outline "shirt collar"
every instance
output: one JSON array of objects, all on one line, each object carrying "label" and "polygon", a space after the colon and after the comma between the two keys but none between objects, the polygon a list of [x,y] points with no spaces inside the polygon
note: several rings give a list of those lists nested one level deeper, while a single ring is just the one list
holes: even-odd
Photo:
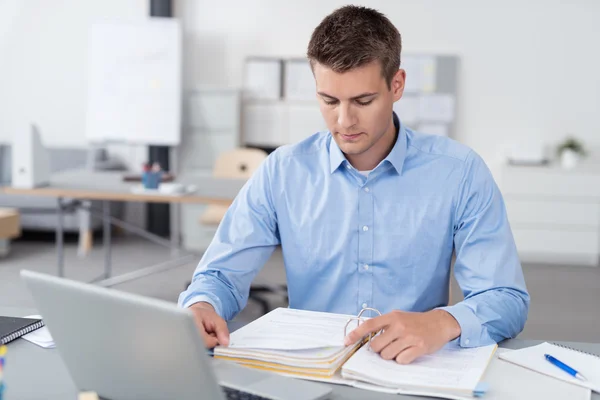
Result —
[{"label": "shirt collar", "polygon": [[[406,131],[395,112],[393,112],[393,122],[395,126],[397,134],[397,139],[391,151],[381,163],[388,161],[396,170],[398,174],[401,174],[404,161],[406,157],[407,139]],[[338,169],[340,165],[346,161],[346,158],[341,150],[331,136],[329,145],[330,169],[330,173],[332,173]]]}]

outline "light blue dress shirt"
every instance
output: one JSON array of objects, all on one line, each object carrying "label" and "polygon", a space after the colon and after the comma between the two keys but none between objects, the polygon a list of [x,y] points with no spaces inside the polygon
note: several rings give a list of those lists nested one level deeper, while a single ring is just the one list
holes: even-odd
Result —
[{"label": "light blue dress shirt", "polygon": [[[189,288],[180,295],[179,306],[186,307],[198,301],[209,302],[224,319],[230,320],[246,306],[251,281],[278,245],[282,246],[288,284],[289,304],[291,308],[322,311],[356,315],[363,307],[373,307],[384,313],[396,310],[423,312],[437,308],[445,310],[455,317],[463,331],[457,343],[464,347],[485,345],[515,336],[522,330],[528,315],[529,299],[502,197],[484,161],[472,150],[448,138],[421,134],[401,126],[392,152],[366,177],[352,167],[328,132],[316,134],[297,144],[281,147],[271,154],[242,189],[224,217],[212,242],[200,261]],[[454,249],[456,253],[454,272],[465,298],[462,302],[448,307],[450,267]]]}]

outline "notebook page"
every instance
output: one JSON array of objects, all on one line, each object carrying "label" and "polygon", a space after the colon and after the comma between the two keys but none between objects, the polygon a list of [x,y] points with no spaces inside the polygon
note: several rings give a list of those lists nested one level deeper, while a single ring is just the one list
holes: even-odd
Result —
[{"label": "notebook page", "polygon": [[589,389],[567,383],[505,361],[499,358],[502,354],[516,350],[499,348],[496,353],[482,380],[489,384],[489,389],[484,395],[483,400],[507,400],[557,399],[578,400],[591,400],[591,392]]},{"label": "notebook page", "polygon": [[340,348],[344,347],[344,328],[349,318],[354,316],[282,308],[278,308],[236,331],[231,334],[229,348],[234,349],[252,348],[257,349],[288,350],[299,350],[326,347],[335,347]]},{"label": "notebook page", "polygon": [[496,349],[496,345],[485,346],[476,348],[461,348],[455,343],[450,343],[434,354],[420,357],[408,365],[401,365],[392,360],[385,360],[365,346],[349,359],[342,368],[342,376],[359,379],[389,387],[426,387],[446,390],[472,392],[478,384],[488,365]]},{"label": "notebook page", "polygon": [[[26,340],[39,346],[45,348],[54,348],[56,347],[52,337],[47,327],[45,326],[38,329],[23,336],[22,335],[22,339]],[[23,318],[38,319],[42,319],[41,315],[31,315]]]},{"label": "notebook page", "polygon": [[[550,344],[546,342],[539,345],[517,350],[501,355],[500,358],[524,367],[555,378],[588,388],[600,393],[600,358]],[[573,377],[547,361],[543,355],[549,354],[580,372],[588,379],[588,382],[583,382]]]}]

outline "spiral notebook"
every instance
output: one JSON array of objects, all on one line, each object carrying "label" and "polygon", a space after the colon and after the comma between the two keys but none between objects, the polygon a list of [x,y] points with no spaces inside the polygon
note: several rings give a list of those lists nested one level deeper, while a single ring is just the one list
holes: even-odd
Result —
[{"label": "spiral notebook", "polygon": [[[588,388],[596,392],[600,393],[600,356],[596,354],[588,353],[572,348],[557,344],[545,342],[539,345],[517,350],[499,355],[499,358],[551,377],[584,387]],[[544,354],[550,354],[566,364],[574,368],[586,377],[588,381],[582,381],[573,377],[549,362],[545,359]]]},{"label": "spiral notebook", "polygon": [[0,316],[0,345],[8,343],[24,335],[44,326],[44,322],[40,319]]}]

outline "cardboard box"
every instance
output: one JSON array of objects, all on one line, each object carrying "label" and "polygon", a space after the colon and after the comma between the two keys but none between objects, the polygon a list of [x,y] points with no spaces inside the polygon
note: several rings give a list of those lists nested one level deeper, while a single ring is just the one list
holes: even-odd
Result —
[{"label": "cardboard box", "polygon": [[0,239],[9,239],[19,237],[21,233],[20,219],[18,211],[14,209],[4,208],[0,208]]}]

